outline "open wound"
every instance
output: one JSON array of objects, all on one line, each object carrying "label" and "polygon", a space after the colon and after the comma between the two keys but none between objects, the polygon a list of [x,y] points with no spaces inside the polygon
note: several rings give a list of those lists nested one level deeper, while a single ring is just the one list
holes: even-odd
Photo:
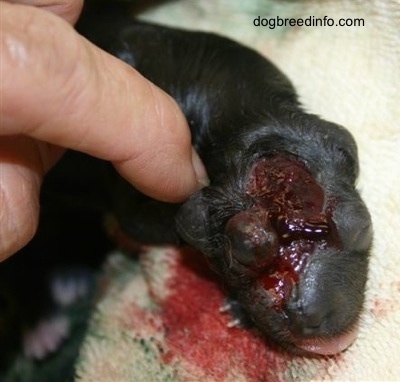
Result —
[{"label": "open wound", "polygon": [[262,158],[256,161],[250,173],[247,183],[246,192],[252,201],[252,207],[237,214],[228,221],[226,228],[226,233],[230,242],[230,256],[247,269],[256,283],[267,291],[272,300],[272,307],[279,312],[283,309],[299,279],[299,275],[304,269],[308,260],[317,248],[323,249],[329,247],[340,248],[341,244],[335,224],[332,219],[334,204],[333,200],[327,200],[323,188],[319,185],[303,163],[297,160],[280,155],[267,158]]}]

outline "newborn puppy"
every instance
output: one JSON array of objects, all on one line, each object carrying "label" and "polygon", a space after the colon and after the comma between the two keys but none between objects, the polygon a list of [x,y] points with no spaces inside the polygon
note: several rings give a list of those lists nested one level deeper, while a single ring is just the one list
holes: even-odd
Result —
[{"label": "newborn puppy", "polygon": [[303,111],[290,81],[271,63],[256,52],[228,39],[212,34],[183,31],[137,22],[117,13],[108,12],[101,14],[88,10],[78,25],[78,30],[96,44],[135,67],[145,76],[173,96],[184,112],[191,129],[193,144],[206,166],[211,184],[197,193],[181,206],[157,202],[138,193],[108,168],[104,190],[108,197],[109,206],[125,233],[145,243],[188,243],[203,252],[229,292],[241,305],[254,323],[267,337],[288,349],[299,353],[334,354],[347,348],[353,341],[363,303],[372,233],[370,216],[354,185],[359,171],[355,139],[344,128]]}]

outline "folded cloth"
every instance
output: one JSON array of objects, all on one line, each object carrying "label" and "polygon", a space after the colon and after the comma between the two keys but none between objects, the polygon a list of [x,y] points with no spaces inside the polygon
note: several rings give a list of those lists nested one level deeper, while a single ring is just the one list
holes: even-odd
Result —
[{"label": "folded cloth", "polygon": [[[199,253],[188,249],[154,248],[133,260],[116,253],[110,257],[105,277],[105,291],[100,299],[76,367],[78,381],[196,381],[393,380],[400,380],[400,364],[398,354],[400,346],[400,277],[398,272],[400,240],[398,230],[400,226],[400,104],[400,2],[388,0],[374,1],[343,0],[339,1],[294,1],[288,2],[261,0],[245,2],[238,0],[222,0],[206,1],[186,0],[169,2],[142,15],[145,19],[188,28],[215,31],[235,38],[257,49],[274,61],[292,80],[306,109],[345,126],[354,134],[359,146],[361,175],[358,186],[371,212],[374,225],[374,237],[365,307],[361,322],[359,339],[348,350],[337,356],[314,359],[294,356],[273,348],[266,340],[253,331],[230,326],[232,315],[228,312],[221,312],[226,296]],[[255,26],[253,20],[259,16],[263,18],[331,18],[336,23],[340,19],[363,20],[363,26],[291,26],[281,27]]]}]

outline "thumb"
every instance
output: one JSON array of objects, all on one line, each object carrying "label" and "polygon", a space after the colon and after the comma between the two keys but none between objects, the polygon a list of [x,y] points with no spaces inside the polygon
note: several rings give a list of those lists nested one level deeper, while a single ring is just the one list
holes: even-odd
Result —
[{"label": "thumb", "polygon": [[141,191],[160,200],[175,202],[182,201],[207,181],[205,170],[200,160],[191,147],[190,131],[182,113],[173,99],[123,62],[99,49],[76,33],[68,23],[49,13],[30,7],[2,2],[2,71],[8,75],[3,78],[0,91],[3,96],[0,112],[2,116],[1,135],[23,134],[39,140],[81,151],[112,162],[125,178]]}]

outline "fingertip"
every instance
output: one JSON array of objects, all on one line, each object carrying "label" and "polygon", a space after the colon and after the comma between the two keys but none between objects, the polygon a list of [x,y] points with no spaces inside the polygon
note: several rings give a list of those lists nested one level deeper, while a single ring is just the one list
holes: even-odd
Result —
[{"label": "fingertip", "polygon": [[184,201],[194,192],[201,187],[197,180],[195,173],[190,161],[190,156],[183,157],[177,155],[176,151],[163,150],[162,152],[144,152],[140,161],[137,159],[115,164],[117,171],[127,180],[131,183],[133,187],[148,196],[160,201],[172,203],[179,203]]},{"label": "fingertip", "polygon": [[182,156],[176,156],[173,164],[168,167],[169,171],[168,177],[165,181],[166,186],[158,189],[162,191],[162,193],[159,199],[169,202],[178,203],[185,202],[190,196],[200,189],[208,185],[209,182],[206,170],[200,158],[195,150],[192,148],[184,161]]},{"label": "fingertip", "polygon": [[143,193],[160,201],[176,203],[182,202],[199,189],[207,185],[209,181],[206,170],[199,156],[191,144],[191,133],[185,117],[175,100],[161,89],[144,79],[145,82],[141,84],[144,91],[141,92],[141,103],[143,107],[137,109],[132,115],[134,122],[129,130],[125,132],[127,138],[124,142],[130,142],[129,146],[124,150],[126,154],[125,159],[113,163],[121,174],[137,189]]},{"label": "fingertip", "polygon": [[[164,202],[179,203],[183,202],[195,192],[209,183],[206,170],[199,156],[191,144],[190,130],[182,113],[174,101],[172,106],[163,98],[157,109],[168,107],[168,111],[161,112],[162,117],[159,122],[154,121],[146,127],[147,137],[140,135],[140,129],[134,134],[143,139],[132,144],[130,148],[133,154],[126,160],[114,164],[118,171],[138,190],[151,197]],[[175,107],[177,110],[175,118],[171,118]],[[168,113],[171,117],[166,117]]]}]

